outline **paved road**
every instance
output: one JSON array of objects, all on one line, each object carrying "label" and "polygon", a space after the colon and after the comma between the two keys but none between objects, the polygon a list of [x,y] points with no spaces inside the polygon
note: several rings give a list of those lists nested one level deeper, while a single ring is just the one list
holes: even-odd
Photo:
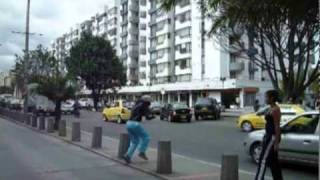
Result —
[{"label": "paved road", "polygon": [[[252,163],[249,157],[244,152],[242,143],[246,133],[240,131],[235,127],[236,119],[234,118],[226,118],[216,121],[201,121],[189,123],[169,123],[165,121],[161,121],[158,119],[144,123],[144,125],[150,133],[152,138],[151,141],[151,146],[156,147],[158,141],[168,139],[172,141],[173,145],[173,151],[179,154],[191,157],[210,162],[219,163],[221,162],[221,155],[224,153],[234,153],[239,154],[240,169],[255,173],[256,169],[256,165]],[[93,126],[98,125],[103,126],[105,135],[118,138],[119,134],[126,131],[125,129],[125,125],[120,125],[115,123],[105,122],[103,121],[100,113],[96,112],[89,112],[85,111],[81,113],[81,118],[76,120],[81,122],[83,130],[92,131]],[[285,179],[294,180],[316,180],[318,176],[318,169],[316,168],[311,169],[295,165],[284,164],[283,170]],[[64,117],[70,122],[75,120],[72,115]]]},{"label": "paved road", "polygon": [[94,154],[73,146],[51,137],[43,135],[26,128],[7,121],[0,118],[0,179],[3,180],[103,180],[107,179],[114,180],[132,179],[139,180],[152,180],[156,178],[135,171],[125,166],[118,164]]}]

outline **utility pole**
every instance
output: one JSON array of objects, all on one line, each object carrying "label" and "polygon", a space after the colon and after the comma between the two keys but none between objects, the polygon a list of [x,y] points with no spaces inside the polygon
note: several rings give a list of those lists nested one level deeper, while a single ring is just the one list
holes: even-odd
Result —
[{"label": "utility pole", "polygon": [[28,74],[29,56],[29,29],[30,11],[30,0],[27,0],[27,6],[26,19],[26,23],[25,40],[25,56],[24,73],[24,77],[25,75],[24,82],[24,89],[25,93],[24,102],[24,113],[27,113],[28,111],[28,94],[29,96],[28,87],[28,81],[29,77]]}]

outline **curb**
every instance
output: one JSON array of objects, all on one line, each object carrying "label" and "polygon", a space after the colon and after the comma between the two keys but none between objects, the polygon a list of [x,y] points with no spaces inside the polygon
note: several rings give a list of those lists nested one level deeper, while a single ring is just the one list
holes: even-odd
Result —
[{"label": "curb", "polygon": [[8,120],[20,126],[26,127],[27,128],[35,132],[46,135],[47,136],[52,137],[68,144],[69,144],[73,145],[82,149],[93,153],[120,164],[130,168],[138,171],[155,177],[164,180],[173,180],[173,179],[163,175],[159,174],[155,172],[144,169],[139,167],[132,164],[128,164],[121,160],[117,158],[112,157],[111,155],[105,154],[94,149],[89,148],[78,144],[73,142],[59,137],[51,133],[48,133],[40,131],[39,130],[26,125],[26,124],[20,122],[2,115],[0,115],[1,118]]}]

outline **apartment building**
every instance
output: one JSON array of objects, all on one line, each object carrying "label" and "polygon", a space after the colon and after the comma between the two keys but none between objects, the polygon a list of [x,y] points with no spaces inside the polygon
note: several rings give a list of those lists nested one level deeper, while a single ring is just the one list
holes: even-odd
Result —
[{"label": "apartment building", "polygon": [[119,1],[115,0],[113,5],[111,7],[105,6],[103,11],[96,14],[89,19],[82,22],[71,28],[69,32],[67,32],[60,37],[59,37],[51,43],[51,47],[54,54],[57,59],[62,61],[68,54],[72,46],[78,41],[79,41],[83,32],[91,33],[92,35],[97,36],[103,37],[110,41],[111,45],[117,50],[117,55],[120,55],[120,36],[119,32],[120,24],[119,16],[120,18]]},{"label": "apartment building", "polygon": [[133,100],[139,95],[143,93],[150,93],[157,101],[169,102],[174,101],[185,102],[192,106],[199,97],[210,96],[214,97],[228,105],[234,104],[236,99],[240,99],[240,107],[252,105],[255,99],[259,99],[263,102],[263,95],[266,90],[272,88],[271,84],[265,72],[246,59],[241,59],[236,55],[225,50],[221,42],[229,39],[223,39],[209,38],[205,34],[211,26],[210,21],[206,20],[201,13],[199,6],[196,0],[182,0],[171,10],[168,13],[160,8],[160,1],[156,0],[121,0],[121,45],[121,53],[120,58],[127,68],[127,86],[120,89],[117,96],[110,95],[108,100],[123,98]]},{"label": "apartment building", "polygon": [[181,0],[173,9],[168,12],[161,9],[159,0],[115,0],[112,8],[106,7],[103,12],[99,13],[90,19],[76,26],[53,43],[53,48],[58,59],[65,57],[74,42],[80,39],[81,32],[86,31],[96,35],[104,37],[109,40],[115,48],[120,59],[126,70],[127,80],[126,86],[118,90],[118,95],[111,94],[106,96],[110,101],[121,98],[132,100],[143,93],[150,93],[156,101],[169,102],[176,101],[188,103],[191,107],[199,97],[210,96],[214,97],[228,106],[236,103],[236,99],[240,100],[240,107],[252,105],[255,99],[264,100],[264,92],[272,87],[267,75],[263,70],[246,59],[240,58],[235,54],[225,50],[224,45],[230,39],[219,39],[205,35],[211,25],[210,21],[204,18],[196,0]]}]

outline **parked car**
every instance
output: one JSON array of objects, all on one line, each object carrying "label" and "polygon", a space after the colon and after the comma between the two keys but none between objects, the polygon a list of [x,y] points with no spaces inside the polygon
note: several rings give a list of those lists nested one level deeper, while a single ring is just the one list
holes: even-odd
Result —
[{"label": "parked car", "polygon": [[35,94],[31,95],[30,95],[28,99],[28,111],[31,112],[38,114],[45,115],[53,115],[55,111],[55,104],[50,100],[46,97],[41,95]]},{"label": "parked car", "polygon": [[198,118],[212,118],[215,120],[220,119],[220,115],[221,113],[219,105],[216,99],[211,97],[206,97],[208,98],[203,98],[198,100],[195,105],[194,107],[194,111],[195,119],[198,120],[200,119]]},{"label": "parked car", "polygon": [[12,94],[1,94],[0,97],[0,103],[1,107],[8,107],[9,101],[13,96]]},{"label": "parked car", "polygon": [[164,120],[165,119],[169,121],[167,122],[172,122],[184,120],[188,122],[191,122],[192,115],[192,111],[191,110],[186,104],[182,103],[170,103],[165,105],[162,108],[160,114],[160,120]]},{"label": "parked car", "polygon": [[121,123],[125,122],[125,121],[129,120],[131,113],[131,112],[128,108],[124,107],[123,102],[122,100],[119,100],[114,103],[114,106],[113,106],[109,108],[104,108],[103,113],[102,111],[103,118],[104,116],[105,121],[115,121],[120,124]]},{"label": "parked car", "polygon": [[61,104],[61,109],[62,113],[67,114],[72,114],[74,111],[74,106],[75,102],[73,101],[66,101]]},{"label": "parked car", "polygon": [[[281,126],[281,141],[279,145],[279,160],[288,162],[303,164],[307,165],[318,166],[319,142],[319,112],[306,112],[292,118]],[[244,142],[244,146],[245,150],[255,163],[258,163],[259,157],[262,149],[261,145],[265,130],[258,130],[248,134]]]},{"label": "parked car", "polygon": [[87,109],[88,108],[92,108],[94,105],[93,100],[90,98],[80,98],[78,101],[80,105],[80,108]]},{"label": "parked car", "polygon": [[[242,131],[249,132],[255,129],[263,129],[265,126],[265,122],[266,124],[264,117],[265,113],[269,111],[269,106],[266,106],[262,108],[255,113],[251,113],[239,116],[239,118],[237,122],[237,127],[241,129]],[[296,115],[304,113],[307,109],[300,105],[290,104],[279,104],[282,116],[281,119],[281,124],[285,123],[289,120]]]},{"label": "parked car", "polygon": [[16,110],[21,110],[23,107],[23,102],[25,102],[21,99],[15,98],[10,98],[8,102],[8,105],[9,109]]},{"label": "parked car", "polygon": [[159,102],[155,102],[157,101],[153,102],[152,102],[150,106],[150,110],[152,114],[160,114],[161,112],[161,108],[163,107],[161,103]]}]

